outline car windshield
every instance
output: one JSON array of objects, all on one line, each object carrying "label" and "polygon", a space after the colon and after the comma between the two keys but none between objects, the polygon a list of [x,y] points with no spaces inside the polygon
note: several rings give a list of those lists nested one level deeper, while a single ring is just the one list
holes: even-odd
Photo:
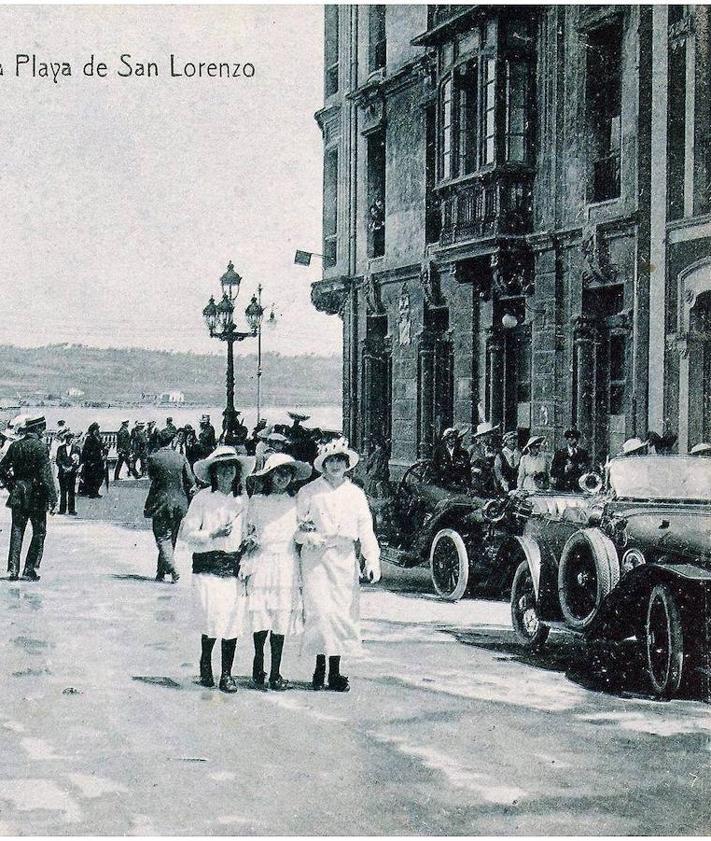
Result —
[{"label": "car windshield", "polygon": [[610,484],[618,498],[636,498],[666,500],[676,500],[681,499],[711,501],[711,459],[700,457],[670,456],[632,456],[613,460],[609,465]]}]

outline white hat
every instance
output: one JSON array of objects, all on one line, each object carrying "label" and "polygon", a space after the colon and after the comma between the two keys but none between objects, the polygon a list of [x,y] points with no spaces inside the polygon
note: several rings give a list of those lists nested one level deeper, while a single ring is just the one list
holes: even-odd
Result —
[{"label": "white hat", "polygon": [[276,469],[283,466],[290,466],[293,470],[295,479],[300,480],[310,478],[312,471],[311,465],[305,462],[296,460],[290,455],[283,453],[273,453],[267,459],[263,468],[259,471],[252,473],[250,478],[259,478],[264,477]]},{"label": "white hat", "polygon": [[349,447],[348,441],[344,438],[340,438],[329,442],[319,447],[318,455],[314,461],[314,467],[319,473],[323,473],[323,464],[326,459],[332,456],[341,455],[347,456],[348,460],[348,465],[347,470],[352,470],[357,464],[359,460],[358,454]]},{"label": "white hat", "polygon": [[218,464],[231,464],[240,465],[243,477],[249,474],[254,464],[254,458],[250,457],[240,456],[232,446],[222,445],[217,448],[205,458],[195,462],[193,470],[197,478],[202,482],[206,484],[210,482],[210,471],[213,465]]},{"label": "white hat", "polygon": [[646,449],[648,445],[646,442],[637,437],[626,439],[622,446],[622,455],[630,455]]},{"label": "white hat", "polygon": [[711,443],[707,442],[700,442],[692,447],[690,451],[690,455],[702,455],[711,454]]},{"label": "white hat", "polygon": [[456,428],[452,427],[447,427],[442,433],[442,438],[446,438],[450,435],[459,435],[459,431]]},{"label": "white hat", "polygon": [[541,436],[532,436],[528,441],[524,447],[522,452],[525,453],[533,446],[542,444],[544,442],[544,438]]},{"label": "white hat", "polygon": [[472,437],[477,438],[498,431],[500,427],[500,424],[494,425],[487,421],[478,424],[476,431]]}]

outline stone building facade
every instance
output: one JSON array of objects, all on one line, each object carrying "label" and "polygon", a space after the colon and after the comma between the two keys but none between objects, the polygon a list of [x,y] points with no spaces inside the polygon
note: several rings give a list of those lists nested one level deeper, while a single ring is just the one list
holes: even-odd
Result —
[{"label": "stone building facade", "polygon": [[402,468],[429,454],[440,431],[453,423],[475,426],[484,419],[526,436],[544,434],[551,448],[561,446],[564,429],[575,424],[597,459],[618,451],[625,438],[653,431],[678,434],[680,452],[711,435],[711,84],[710,9],[702,6],[353,6],[325,6],[325,103],[316,116],[324,137],[324,272],[312,291],[314,306],[343,319],[344,430],[361,449],[378,433],[391,439],[392,466]]}]

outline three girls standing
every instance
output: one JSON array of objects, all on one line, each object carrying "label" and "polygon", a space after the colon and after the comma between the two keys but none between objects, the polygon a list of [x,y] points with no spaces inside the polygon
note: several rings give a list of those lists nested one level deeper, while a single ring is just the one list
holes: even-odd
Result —
[{"label": "three girls standing", "polygon": [[355,549],[358,542],[365,561],[365,575],[372,582],[380,580],[380,553],[364,491],[351,483],[346,474],[356,466],[359,457],[342,439],[322,446],[313,467],[323,475],[302,488],[294,500],[294,484],[311,476],[311,466],[284,454],[270,455],[263,469],[249,477],[255,491],[247,503],[237,492],[237,482],[246,465],[231,447],[221,447],[194,466],[196,475],[211,486],[195,495],[183,527],[183,536],[193,547],[193,581],[202,631],[201,684],[214,685],[210,660],[216,637],[222,638],[222,672],[219,689],[233,693],[237,688],[231,673],[237,637],[249,626],[254,640],[253,682],[258,688],[265,688],[264,647],[269,635],[271,654],[269,688],[279,691],[288,687],[280,672],[285,635],[303,633],[302,651],[317,655],[312,687],[317,690],[326,687],[326,666],[328,658],[328,689],[341,692],[349,690],[348,677],[340,673],[340,657],[360,651],[359,564]]}]

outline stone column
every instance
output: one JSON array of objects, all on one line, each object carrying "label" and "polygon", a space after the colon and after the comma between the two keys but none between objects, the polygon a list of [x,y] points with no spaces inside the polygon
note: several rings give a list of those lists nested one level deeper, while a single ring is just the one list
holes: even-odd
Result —
[{"label": "stone column", "polygon": [[418,361],[419,383],[418,406],[418,457],[425,458],[431,457],[434,432],[434,347],[431,334],[424,330],[419,337]]},{"label": "stone column", "polygon": [[596,332],[593,322],[584,316],[577,316],[573,321],[574,360],[576,383],[575,399],[576,411],[575,421],[583,440],[589,445],[594,439],[594,400],[596,388],[595,379],[595,344]]},{"label": "stone column", "polygon": [[494,327],[489,327],[487,331],[487,365],[488,387],[488,401],[486,409],[487,419],[494,425],[503,421],[503,401],[504,373],[503,368],[505,360],[504,353],[504,339],[500,332]]}]

